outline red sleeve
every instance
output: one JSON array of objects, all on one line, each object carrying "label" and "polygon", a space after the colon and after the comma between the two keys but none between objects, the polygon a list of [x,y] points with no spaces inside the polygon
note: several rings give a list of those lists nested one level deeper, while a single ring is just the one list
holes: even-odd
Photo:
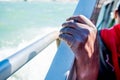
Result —
[{"label": "red sleeve", "polygon": [[120,70],[119,63],[118,59],[120,58],[120,24],[116,25],[109,29],[105,29],[101,30],[100,35],[103,41],[109,50],[111,51],[112,55],[112,60],[114,68],[116,75],[117,80],[120,80]]}]

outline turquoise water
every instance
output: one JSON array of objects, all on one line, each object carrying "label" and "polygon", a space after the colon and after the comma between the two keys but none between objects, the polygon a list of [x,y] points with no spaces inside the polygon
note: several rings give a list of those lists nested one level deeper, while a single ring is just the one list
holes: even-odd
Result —
[{"label": "turquoise water", "polygon": [[64,22],[66,18],[72,15],[75,8],[76,3],[69,2],[69,3],[51,2],[18,2],[0,2],[0,38],[0,48],[7,47],[14,47],[18,46],[21,42],[26,41],[28,41],[32,39],[36,36],[41,35],[40,32],[44,33],[45,33],[44,31],[42,32],[41,29],[50,28],[56,28],[60,27],[63,22]]},{"label": "turquoise water", "polygon": [[[56,29],[57,29],[61,28],[61,24],[65,21],[65,19],[71,16],[72,16],[73,13],[77,3],[71,2],[64,3],[56,2],[31,2],[33,3],[29,2],[0,2],[0,55],[0,60],[1,60],[12,54],[16,51],[23,47],[37,37],[41,37],[50,32]],[[7,80],[44,80],[44,78],[49,68],[51,62],[54,56],[57,49],[55,49],[55,43],[51,45],[39,54],[26,65]]]}]

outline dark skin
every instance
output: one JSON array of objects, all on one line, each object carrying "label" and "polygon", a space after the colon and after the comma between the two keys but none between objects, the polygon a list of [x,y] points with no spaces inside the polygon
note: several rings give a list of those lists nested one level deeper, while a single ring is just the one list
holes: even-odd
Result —
[{"label": "dark skin", "polygon": [[60,36],[59,34],[60,39],[64,40],[70,47],[74,53],[75,55],[75,61],[74,63],[75,69],[74,68],[75,72],[76,77],[72,80],[97,80],[98,73],[99,67],[99,49],[97,35],[97,30],[95,26],[93,25],[91,21],[84,16],[82,15],[78,16],[75,16],[68,18],[66,22],[62,24],[63,28],[60,31]]}]

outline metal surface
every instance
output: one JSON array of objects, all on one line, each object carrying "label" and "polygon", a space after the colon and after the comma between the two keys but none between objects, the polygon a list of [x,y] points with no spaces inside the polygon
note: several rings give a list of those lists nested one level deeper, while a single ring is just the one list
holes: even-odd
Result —
[{"label": "metal surface", "polygon": [[[56,54],[54,58],[50,68],[46,76],[45,80],[65,80],[66,78],[66,72],[70,70],[73,64],[74,60],[74,55],[73,53],[67,44],[64,43],[64,41],[61,41],[60,45]],[[96,0],[80,0],[78,3],[78,4],[74,13],[74,15],[78,15],[80,14],[84,15],[89,18],[91,17],[92,13],[93,10],[96,2]]]},{"label": "metal surface", "polygon": [[21,50],[17,52],[11,56],[4,60],[0,62],[0,80],[5,80],[6,79],[11,75],[25,64],[34,57],[41,51],[45,48],[51,43],[58,38],[58,34],[60,34],[56,31],[57,32],[53,32],[38,40],[34,42],[28,46]]}]

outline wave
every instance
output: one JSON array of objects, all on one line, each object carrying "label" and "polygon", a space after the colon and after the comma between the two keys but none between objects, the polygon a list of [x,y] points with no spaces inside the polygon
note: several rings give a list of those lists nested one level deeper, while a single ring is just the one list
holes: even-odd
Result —
[{"label": "wave", "polygon": [[[44,80],[45,76],[46,75],[52,61],[55,54],[57,50],[56,42],[55,41],[51,44],[45,49],[41,52],[34,58],[23,67],[9,78],[7,79],[10,80]],[[24,40],[20,43],[18,43],[18,46],[11,46],[13,47],[9,46],[0,48],[0,55],[1,53],[0,61],[1,61],[9,56],[14,54],[16,52],[20,50],[31,43],[35,41],[39,38],[41,38],[47,34],[57,29],[57,30],[59,29],[55,28],[45,27],[47,28],[42,28],[39,30],[37,29],[36,33],[37,33],[35,37],[33,37],[35,38],[28,41],[27,39],[22,39]],[[30,32],[32,30],[34,33],[34,30],[32,29],[29,29]]]}]

